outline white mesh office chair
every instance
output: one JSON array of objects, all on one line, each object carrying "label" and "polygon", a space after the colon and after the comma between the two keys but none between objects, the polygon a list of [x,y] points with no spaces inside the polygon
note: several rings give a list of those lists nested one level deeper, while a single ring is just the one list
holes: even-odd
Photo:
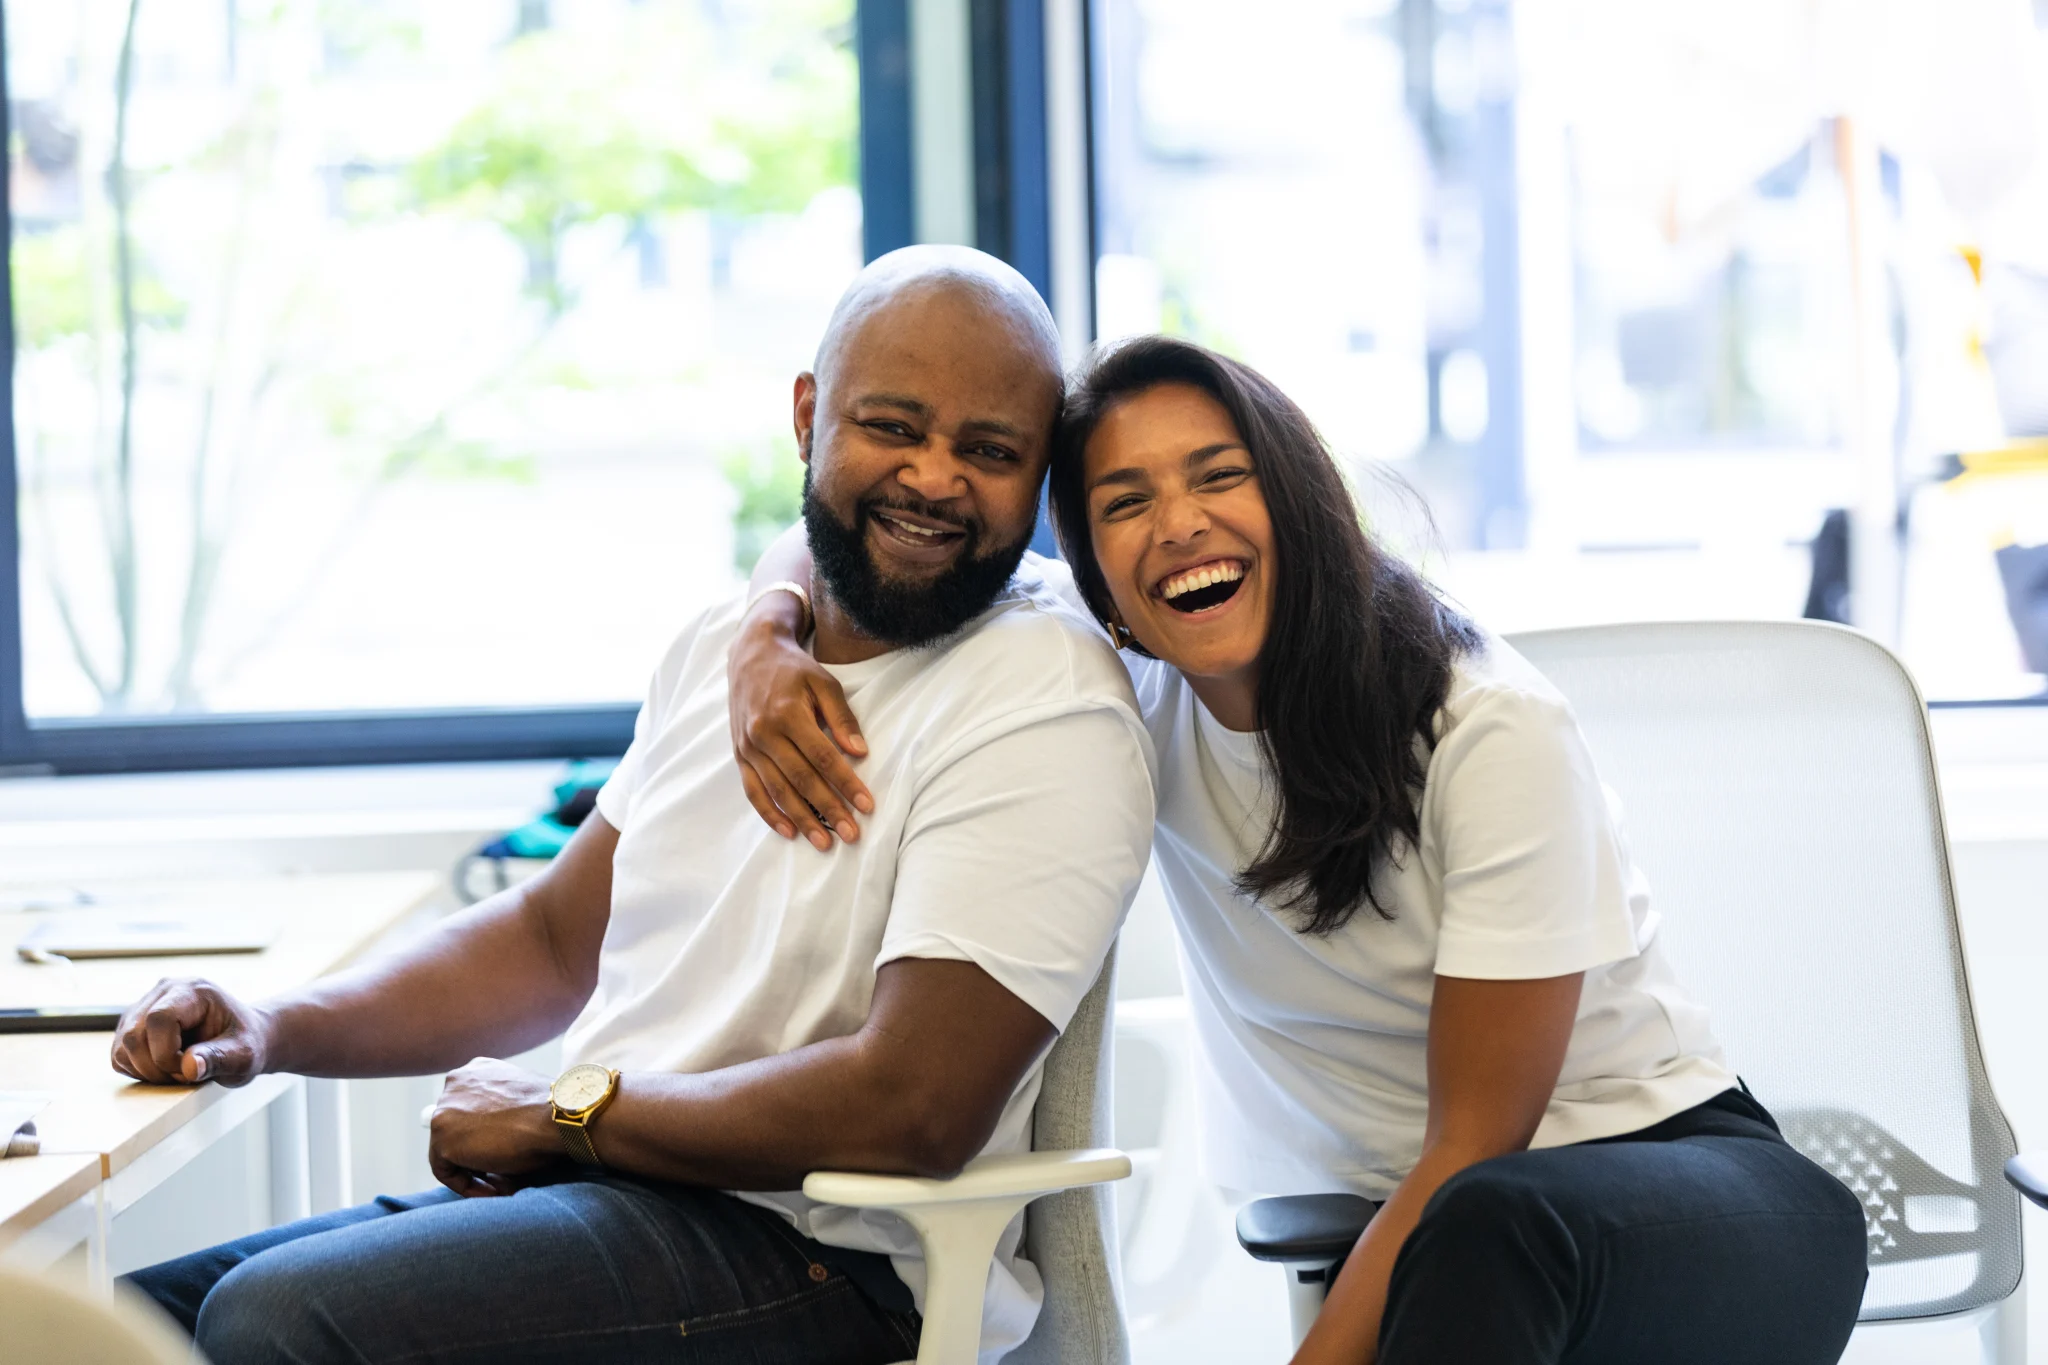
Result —
[{"label": "white mesh office chair", "polygon": [[[1532,633],[1511,642],[1569,698],[1606,784],[1619,796],[1632,856],[1647,876],[1663,942],[1681,980],[1708,1008],[1729,1058],[1798,1147],[1846,1182],[1866,1206],[1870,1278],[1861,1314],[1864,1323],[1972,1316],[1997,1365],[2024,1365],[2025,1335],[2019,1200],[1999,1177],[2015,1143],[1982,1064],[1957,920],[1948,851],[1924,700],[1901,664],[1873,640],[1839,627],[1801,622],[1605,626]],[[1272,1224],[1299,1241],[1268,1240],[1253,1251],[1275,1261],[1333,1231],[1307,1215]]]},{"label": "white mesh office chair", "polygon": [[841,1173],[812,1173],[803,1192],[824,1203],[895,1211],[914,1227],[923,1245],[928,1274],[924,1319],[916,1365],[972,1365],[977,1360],[987,1279],[995,1245],[1017,1211],[1026,1211],[1025,1252],[1043,1277],[1044,1305],[1030,1338],[1005,1358],[1005,1365],[1127,1365],[1131,1356],[1122,1312],[1113,1206],[1105,1182],[1123,1179],[1132,1169],[1125,1154],[1111,1149],[1111,1037],[1107,1022],[1114,1004],[1114,948],[1099,977],[1048,1055],[1034,1115],[1032,1153],[976,1160],[951,1181]]}]

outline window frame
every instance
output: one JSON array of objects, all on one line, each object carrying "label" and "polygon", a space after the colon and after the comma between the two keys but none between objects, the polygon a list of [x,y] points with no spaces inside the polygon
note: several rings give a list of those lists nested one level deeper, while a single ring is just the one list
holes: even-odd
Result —
[{"label": "window frame", "polygon": [[[12,218],[9,177],[0,174],[0,224],[11,262],[0,274],[0,479],[0,610],[0,778],[15,776],[613,756],[622,753],[632,737],[638,702],[544,707],[236,714],[128,719],[98,717],[30,722],[25,704],[19,487],[14,414],[14,321],[11,260]],[[855,0],[855,50],[859,73],[859,150],[864,256],[869,259],[913,240],[908,0]],[[0,146],[11,141],[4,0],[0,0]]]}]

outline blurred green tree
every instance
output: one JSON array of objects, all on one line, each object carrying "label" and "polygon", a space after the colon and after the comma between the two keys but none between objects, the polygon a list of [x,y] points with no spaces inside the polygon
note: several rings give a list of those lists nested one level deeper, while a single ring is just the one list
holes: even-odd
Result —
[{"label": "blurred green tree", "polygon": [[629,10],[621,33],[544,29],[527,33],[508,45],[497,64],[493,89],[411,168],[411,185],[417,204],[428,210],[460,213],[494,223],[518,244],[528,261],[528,289],[553,319],[575,305],[559,271],[563,239],[574,229],[606,221],[642,225],[679,210],[699,209],[727,218],[801,210],[822,189],[854,183],[855,64],[843,36],[849,16],[842,0],[760,0],[740,25],[715,31],[695,5],[642,6]]},{"label": "blurred green tree", "polygon": [[750,574],[769,543],[801,516],[805,465],[797,457],[793,439],[786,436],[766,447],[731,450],[722,462],[722,471],[737,500],[733,515],[735,568],[742,574]]},{"label": "blurred green tree", "polygon": [[[250,634],[259,649],[305,601],[386,487],[410,472],[452,477],[530,478],[525,454],[492,450],[457,435],[457,418],[536,373],[534,362],[579,300],[561,265],[564,241],[578,229],[615,224],[621,250],[677,213],[708,212],[717,238],[751,215],[801,211],[821,190],[855,183],[856,67],[851,48],[853,0],[753,0],[712,20],[697,2],[633,5],[612,26],[549,28],[544,4],[523,7],[518,35],[497,50],[484,93],[400,173],[398,192],[375,200],[362,216],[455,215],[491,223],[515,242],[527,261],[526,292],[536,305],[533,327],[492,371],[448,395],[412,431],[389,435],[350,515],[272,617]],[[282,336],[268,337],[260,375],[231,395],[220,379],[229,333],[196,337],[201,423],[189,463],[189,553],[168,665],[156,679],[142,675],[135,490],[137,379],[152,350],[201,313],[224,324],[249,289],[242,226],[261,197],[285,192],[283,70],[265,72],[227,112],[220,135],[186,164],[131,165],[129,145],[143,0],[112,0],[109,58],[82,67],[112,108],[110,141],[93,145],[79,180],[84,203],[79,222],[17,236],[12,254],[17,346],[24,355],[68,350],[104,402],[93,457],[104,561],[97,568],[46,558],[43,566],[75,661],[109,711],[202,704],[196,670],[235,518],[231,499],[246,450],[214,451],[218,429],[257,425],[226,420],[224,405],[288,402],[284,371],[304,362]],[[356,71],[401,66],[419,57],[422,28],[406,5],[369,7],[328,0],[283,0],[229,11],[241,27],[280,32],[312,14],[328,55],[316,81],[347,82]],[[184,169],[229,176],[239,209],[214,279],[186,271],[175,298],[153,269],[141,211],[159,191],[175,197]],[[111,589],[111,636],[95,633],[80,600],[95,578]],[[308,375],[343,415],[365,405],[346,389],[354,376]],[[37,505],[35,440],[26,438],[23,503]],[[746,517],[766,506],[741,490]],[[239,657],[209,667],[221,677]],[[290,296],[273,321],[289,321]]]}]

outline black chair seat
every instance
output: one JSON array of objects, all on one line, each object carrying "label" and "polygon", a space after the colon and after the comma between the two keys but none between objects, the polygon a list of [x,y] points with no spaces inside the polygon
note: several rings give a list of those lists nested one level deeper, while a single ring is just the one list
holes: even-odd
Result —
[{"label": "black chair seat", "polygon": [[2039,1206],[2048,1208],[2048,1153],[2036,1151],[2018,1154],[2006,1161],[2004,1169],[2008,1182],[2029,1200]]},{"label": "black chair seat", "polygon": [[1272,1262],[1338,1261],[1350,1252],[1378,1207],[1360,1196],[1338,1193],[1263,1198],[1247,1204],[1237,1215],[1236,1230],[1241,1246],[1255,1259]]}]

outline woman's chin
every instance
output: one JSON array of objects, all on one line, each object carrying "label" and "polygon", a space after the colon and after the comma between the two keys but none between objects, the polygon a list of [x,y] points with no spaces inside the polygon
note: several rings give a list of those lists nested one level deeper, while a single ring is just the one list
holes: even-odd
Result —
[{"label": "woman's chin", "polygon": [[1205,632],[1197,628],[1167,626],[1148,632],[1140,639],[1158,658],[1194,679],[1229,681],[1241,679],[1256,668],[1260,641],[1234,638],[1242,632]]}]

